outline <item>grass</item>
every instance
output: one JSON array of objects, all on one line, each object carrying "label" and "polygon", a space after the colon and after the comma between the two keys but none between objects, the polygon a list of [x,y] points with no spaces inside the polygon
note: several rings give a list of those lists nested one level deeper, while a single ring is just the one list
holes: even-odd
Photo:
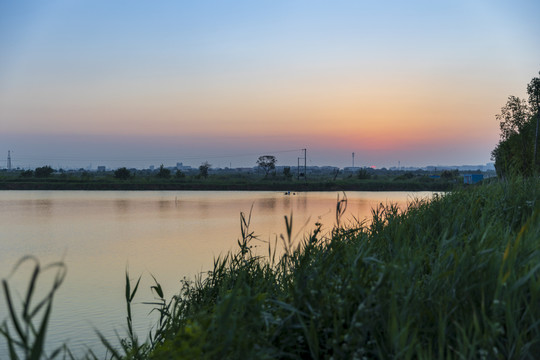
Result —
[{"label": "grass", "polygon": [[[159,321],[143,344],[130,332],[121,342],[120,351],[103,339],[110,348],[109,358],[126,359],[305,359],[361,359],[365,358],[444,359],[534,359],[540,351],[540,181],[530,179],[516,179],[462,189],[427,201],[415,200],[404,211],[392,205],[374,208],[370,222],[343,223],[342,218],[346,208],[346,198],[338,199],[336,207],[336,225],[329,233],[323,233],[320,226],[299,241],[292,238],[293,215],[285,217],[285,234],[268,244],[268,255],[262,256],[253,252],[251,245],[255,238],[248,214],[241,214],[241,237],[237,251],[215,259],[213,270],[191,282],[184,281],[181,293],[166,301],[158,281],[151,289],[156,296],[155,309],[160,315]],[[131,320],[130,304],[137,292],[126,275],[126,299],[129,325]]]},{"label": "grass", "polygon": [[447,179],[443,178],[435,179],[428,177],[429,173],[424,173],[408,177],[398,176],[394,174],[387,174],[381,170],[381,174],[370,178],[360,178],[351,174],[335,178],[330,174],[319,174],[311,176],[306,179],[286,178],[282,176],[272,176],[264,178],[257,174],[212,174],[205,178],[201,178],[195,175],[191,175],[180,178],[172,177],[168,179],[161,179],[145,173],[140,173],[129,179],[125,180],[116,179],[111,174],[77,175],[55,174],[47,178],[21,177],[16,172],[0,174],[0,190],[261,190],[284,191],[338,191],[342,190],[353,191],[447,191],[464,182],[461,177]]},{"label": "grass", "polygon": [[[165,341],[156,344],[150,358],[171,358],[315,358],[534,358],[540,351],[540,253],[538,249],[540,234],[538,182],[516,180],[512,183],[499,183],[452,193],[429,202],[414,201],[404,213],[394,206],[374,208],[372,222],[336,226],[330,234],[321,234],[317,229],[295,246],[285,246],[288,251],[275,263],[272,257],[258,257],[244,250],[217,260],[213,270],[204,278],[186,286],[174,305],[180,310],[165,331]],[[344,205],[338,201],[337,218]],[[284,242],[290,244],[290,235],[285,235]]]},{"label": "grass", "polygon": [[[33,269],[26,294],[22,303],[22,307],[18,313],[12,297],[9,285],[6,279],[1,280],[8,310],[11,328],[5,321],[0,328],[0,334],[6,339],[10,360],[19,359],[36,360],[44,358],[48,358],[52,359],[56,357],[62,352],[65,354],[70,354],[68,349],[64,345],[54,349],[50,355],[46,355],[44,349],[46,335],[55,293],[62,283],[66,275],[66,270],[64,264],[60,262],[51,264],[42,268],[37,258],[30,256],[25,256],[15,266],[13,271],[15,271],[24,263],[28,262],[33,263]],[[39,276],[50,269],[57,270],[50,290],[34,305],[36,295],[35,290]]]}]

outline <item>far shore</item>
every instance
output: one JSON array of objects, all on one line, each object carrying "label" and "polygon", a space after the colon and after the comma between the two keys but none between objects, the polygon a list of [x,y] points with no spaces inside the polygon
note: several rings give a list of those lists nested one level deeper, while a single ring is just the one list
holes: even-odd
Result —
[{"label": "far shore", "polygon": [[220,191],[273,191],[294,192],[317,191],[449,191],[458,184],[449,182],[433,183],[424,183],[416,181],[403,182],[399,181],[376,181],[372,180],[354,183],[348,182],[293,182],[289,183],[283,182],[224,183],[214,182],[179,183],[175,182],[81,182],[35,181],[28,182],[20,181],[14,182],[0,181],[0,190],[79,190],[94,191],[113,190],[146,191],[169,190]]}]

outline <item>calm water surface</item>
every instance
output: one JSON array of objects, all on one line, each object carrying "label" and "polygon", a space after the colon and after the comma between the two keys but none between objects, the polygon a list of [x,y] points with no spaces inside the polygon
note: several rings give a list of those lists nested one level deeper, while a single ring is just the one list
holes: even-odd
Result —
[{"label": "calm water surface", "polygon": [[[293,213],[293,232],[299,241],[306,232],[314,229],[316,222],[322,222],[324,230],[329,231],[335,223],[336,192],[310,192],[287,196],[280,192],[151,191],[147,192],[126,191],[100,192],[68,191],[0,191],[0,278],[6,278],[21,298],[25,292],[29,277],[30,263],[11,274],[12,267],[22,256],[30,254],[37,256],[42,265],[61,260],[67,265],[67,276],[55,299],[52,319],[47,340],[50,348],[66,341],[75,354],[82,355],[88,346],[101,355],[101,347],[95,333],[96,328],[116,345],[116,331],[122,336],[126,334],[124,293],[125,273],[127,267],[133,280],[143,275],[134,310],[135,325],[143,339],[155,320],[147,313],[152,309],[141,302],[153,300],[149,288],[152,284],[152,273],[162,285],[168,298],[179,292],[181,278],[191,278],[211,268],[213,258],[234,248],[240,235],[240,212],[249,213],[252,208],[251,228],[260,239],[258,251],[264,252],[268,247],[263,241],[273,241],[285,231],[284,216]],[[378,204],[391,202],[403,205],[415,198],[430,198],[431,192],[349,192],[345,220],[364,219],[370,216],[371,208]],[[51,283],[54,272],[45,272],[40,283],[44,288]],[[7,315],[4,296],[0,295],[0,319],[4,320]],[[0,338],[0,354],[6,354],[6,343]]]}]

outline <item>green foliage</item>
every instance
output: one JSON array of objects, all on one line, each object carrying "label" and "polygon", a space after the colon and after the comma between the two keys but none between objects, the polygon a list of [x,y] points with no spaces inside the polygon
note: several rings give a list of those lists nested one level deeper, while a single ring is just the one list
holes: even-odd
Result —
[{"label": "green foliage", "polygon": [[531,115],[529,108],[526,101],[514,96],[509,96],[507,103],[501,109],[501,113],[495,116],[500,123],[501,137],[504,141],[511,136],[521,132]]},{"label": "green foliage", "polygon": [[[69,352],[65,346],[61,346],[51,352],[50,356],[45,356],[45,347],[47,328],[50,318],[54,296],[65,278],[66,270],[63,263],[55,263],[42,267],[37,259],[30,256],[25,256],[14,266],[13,273],[25,263],[33,263],[33,269],[26,295],[22,301],[22,308],[20,314],[17,312],[11,290],[7,279],[2,280],[3,291],[7,304],[10,322],[8,323],[7,318],[0,326],[0,335],[5,338],[9,350],[9,354],[4,354],[12,360],[19,359],[37,360],[44,358],[54,358],[63,352],[65,357]],[[50,289],[41,299],[35,300],[35,291],[39,277],[44,273],[55,268],[57,271]]]},{"label": "green foliage", "polygon": [[34,173],[36,178],[45,178],[49,177],[53,174],[54,170],[49,166],[42,166],[44,167],[39,167],[35,169]]},{"label": "green foliage", "polygon": [[[497,183],[455,192],[444,196],[437,196],[430,202],[419,200],[412,202],[405,213],[391,204],[374,209],[371,222],[342,225],[341,220],[345,206],[342,198],[336,209],[336,227],[327,235],[322,234],[319,227],[296,246],[291,239],[292,223],[287,217],[287,234],[283,239],[285,250],[284,256],[275,262],[275,250],[269,246],[269,256],[264,258],[250,252],[251,231],[244,230],[239,250],[215,261],[214,269],[193,283],[186,283],[175,304],[177,315],[164,332],[164,342],[157,343],[150,357],[154,359],[289,358],[534,358],[540,349],[540,308],[536,305],[540,299],[540,252],[537,248],[537,240],[540,235],[540,186],[539,182],[519,180],[508,184]],[[243,227],[250,222],[244,216]]]},{"label": "green foliage", "polygon": [[90,172],[86,171],[82,171],[80,176],[82,180],[86,180],[86,181],[90,180],[93,176]]},{"label": "green foliage", "polygon": [[199,176],[205,179],[208,177],[208,173],[211,166],[211,164],[210,164],[206,161],[199,166]]},{"label": "green foliage", "polygon": [[156,176],[159,178],[164,179],[169,179],[171,176],[171,172],[169,169],[165,168],[163,164],[161,164],[158,172]]},{"label": "green foliage", "polygon": [[[527,87],[527,92],[529,96],[529,102],[533,107],[540,108],[540,77],[536,77],[531,80]],[[540,71],[539,74],[540,76]]]},{"label": "green foliage", "polygon": [[210,178],[205,179],[198,175],[194,176],[176,177],[169,179],[157,179],[154,174],[150,175],[139,171],[137,177],[133,173],[126,179],[119,182],[112,171],[110,174],[94,174],[89,178],[73,175],[69,175],[63,179],[57,176],[41,179],[33,178],[29,180],[22,178],[17,174],[0,177],[0,190],[11,190],[260,190],[283,191],[339,191],[343,190],[360,191],[445,191],[452,190],[456,183],[442,179],[436,181],[426,176],[417,176],[413,178],[399,181],[393,181],[393,176],[381,175],[373,175],[371,179],[359,181],[356,177],[352,177],[332,179],[332,175],[326,175],[318,177],[312,176],[306,181],[302,178],[298,182],[294,176],[290,179],[276,175],[263,181],[260,177],[254,174],[243,174],[215,175]]},{"label": "green foliage", "polygon": [[181,170],[177,170],[175,173],[175,178],[178,179],[184,179],[186,177],[185,172],[184,174]]},{"label": "green foliage", "polygon": [[440,174],[441,178],[449,180],[454,179],[456,179],[458,176],[459,178],[459,171],[457,170],[445,170]]},{"label": "green foliage", "polygon": [[20,175],[21,178],[30,178],[34,175],[34,171],[30,170],[25,170],[21,172]]},{"label": "green foliage", "polygon": [[519,175],[530,176],[533,174],[533,163],[534,125],[532,121],[529,121],[522,127],[520,132],[511,134],[508,138],[500,142],[492,152],[492,157],[495,161],[495,166],[499,176]]},{"label": "green foliage", "polygon": [[540,78],[533,78],[527,88],[529,96],[529,103],[514,96],[510,96],[505,106],[501,108],[501,113],[495,116],[500,123],[501,135],[501,140],[491,154],[499,177],[515,176],[531,176],[540,170],[537,153],[538,141],[538,124],[540,116]]},{"label": "green foliage", "polygon": [[293,176],[291,170],[292,169],[288,166],[283,168],[283,173],[284,177],[288,180],[291,180]]},{"label": "green foliage", "polygon": [[394,178],[394,180],[400,181],[403,180],[409,180],[415,178],[415,176],[414,174],[410,172],[407,172]]},{"label": "green foliage", "polygon": [[540,77],[535,77],[530,82],[527,87],[527,92],[529,96],[529,103],[535,116],[535,125],[534,148],[534,153],[533,157],[534,159],[534,163],[537,168],[540,167],[538,152],[538,146],[540,115]]},{"label": "green foliage", "polygon": [[125,180],[129,179],[131,177],[131,173],[127,168],[123,167],[120,168],[114,171],[114,176],[116,179]]},{"label": "green foliage", "polygon": [[271,171],[275,169],[275,165],[277,161],[275,157],[276,156],[268,155],[264,155],[259,157],[257,161],[257,165],[264,171],[265,175],[266,178],[270,172]]},{"label": "green foliage", "polygon": [[399,171],[377,170],[368,169],[371,178],[360,181],[348,171],[346,177],[339,177],[337,171],[331,172],[312,173],[308,179],[300,177],[297,181],[295,174],[284,169],[284,176],[279,176],[275,172],[263,181],[257,172],[242,172],[216,171],[211,178],[205,178],[195,171],[177,171],[171,178],[165,179],[156,177],[158,171],[127,169],[123,168],[118,171],[111,171],[93,172],[82,169],[65,171],[63,176],[55,174],[47,178],[24,178],[20,176],[21,172],[4,172],[0,180],[0,190],[11,190],[262,190],[285,191],[339,191],[343,190],[362,191],[444,191],[451,190],[455,185],[455,181],[448,179],[439,179],[435,181],[426,176],[426,172],[413,172],[413,177],[409,179],[403,178],[399,181],[393,181],[394,177],[404,173]]},{"label": "green foliage", "polygon": [[358,170],[357,175],[358,179],[363,180],[369,179],[371,178],[371,174],[369,173],[368,169],[364,168],[362,168]]}]

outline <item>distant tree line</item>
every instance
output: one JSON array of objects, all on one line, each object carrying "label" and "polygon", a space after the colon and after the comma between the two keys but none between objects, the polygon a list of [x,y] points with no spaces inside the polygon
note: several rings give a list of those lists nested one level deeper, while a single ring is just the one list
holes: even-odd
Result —
[{"label": "distant tree line", "polygon": [[53,168],[50,166],[42,166],[44,167],[39,167],[34,170],[25,170],[21,172],[20,176],[23,178],[28,178],[32,177],[41,178],[45,178],[49,177],[55,172]]},{"label": "distant tree line", "polygon": [[520,99],[519,97],[509,96],[506,104],[501,108],[501,113],[495,116],[499,122],[501,133],[501,137],[498,144],[492,152],[492,158],[495,162],[495,167],[499,177],[504,177],[513,175],[530,176],[538,173],[540,169],[538,150],[538,144],[540,113],[540,77],[534,77],[527,86],[528,100]]}]

